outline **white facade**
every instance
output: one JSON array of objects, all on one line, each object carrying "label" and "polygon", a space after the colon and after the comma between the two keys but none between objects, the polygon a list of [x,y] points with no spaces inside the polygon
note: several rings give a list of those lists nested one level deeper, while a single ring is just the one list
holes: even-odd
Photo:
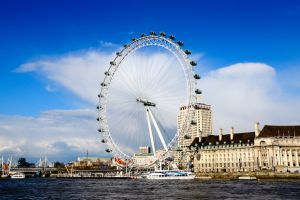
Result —
[{"label": "white facade", "polygon": [[265,126],[261,132],[259,129],[258,124],[256,124],[254,132],[233,134],[233,132],[230,134],[224,135],[220,132],[219,136],[209,136],[194,144],[192,148],[194,152],[194,171],[197,172],[244,172],[264,170],[281,171],[300,172],[300,126]]},{"label": "white facade", "polygon": [[250,144],[231,144],[227,145],[225,144],[214,147],[208,146],[200,148],[199,153],[195,156],[194,161],[194,172],[227,172],[250,171],[254,171],[254,159],[253,144],[249,143]]},{"label": "white facade", "polygon": [[254,141],[255,146],[254,151],[254,155],[257,159],[256,161],[258,168],[263,169],[274,169],[274,167],[281,171],[300,171],[299,164],[300,158],[300,136],[277,136],[270,138],[259,138]]}]

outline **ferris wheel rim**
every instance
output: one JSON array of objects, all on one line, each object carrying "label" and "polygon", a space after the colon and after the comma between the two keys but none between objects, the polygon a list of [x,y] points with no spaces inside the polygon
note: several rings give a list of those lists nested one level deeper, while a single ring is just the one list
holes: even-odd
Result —
[{"label": "ferris wheel rim", "polygon": [[[186,53],[182,50],[180,46],[164,36],[149,35],[147,36],[143,36],[137,39],[134,39],[130,44],[124,45],[123,49],[115,54],[117,54],[113,61],[110,62],[110,67],[105,73],[104,81],[101,84],[101,90],[99,95],[99,108],[98,119],[100,126],[100,131],[103,127],[102,136],[107,144],[109,153],[112,153],[114,157],[120,158],[126,160],[130,160],[132,157],[123,152],[114,141],[114,140],[109,129],[109,125],[107,120],[107,116],[106,107],[108,101],[107,96],[109,89],[110,84],[112,81],[115,73],[116,73],[122,62],[125,58],[135,51],[141,48],[149,46],[159,46],[167,50],[173,54],[176,58],[184,72],[187,89],[186,91],[187,95],[187,103],[190,104],[195,102],[195,96],[194,91],[196,88],[196,82],[193,78],[195,74],[193,68],[190,63],[191,61],[188,57]],[[179,132],[183,131],[178,130],[175,134],[173,138],[168,144],[168,151],[164,152],[166,153],[174,146],[178,138]],[[189,124],[186,122],[183,129],[185,131],[189,128]],[[187,121],[191,120],[191,116],[188,116],[186,120]],[[186,115],[190,115],[188,111]],[[173,50],[170,48],[172,46]]]}]

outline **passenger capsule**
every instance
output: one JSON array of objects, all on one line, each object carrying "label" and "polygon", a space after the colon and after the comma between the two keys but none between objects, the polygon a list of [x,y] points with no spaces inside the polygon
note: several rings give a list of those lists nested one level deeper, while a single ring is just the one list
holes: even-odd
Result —
[{"label": "passenger capsule", "polygon": [[99,99],[100,98],[105,97],[101,94],[98,94]]},{"label": "passenger capsule", "polygon": [[177,146],[176,151],[182,151],[182,150],[179,146],[178,148]]},{"label": "passenger capsule", "polygon": [[152,32],[154,31],[150,32],[150,35],[155,36],[156,36],[156,32]]},{"label": "passenger capsule", "polygon": [[195,74],[194,77],[196,79],[200,79],[200,76],[197,74]]},{"label": "passenger capsule", "polygon": [[200,89],[196,89],[195,92],[197,94],[202,94],[202,91]]},{"label": "passenger capsule", "polygon": [[112,65],[116,65],[115,61],[111,61],[110,64]]},{"label": "passenger capsule", "polygon": [[117,52],[116,55],[118,56],[122,56],[121,52]]},{"label": "passenger capsule", "polygon": [[96,107],[98,111],[100,108],[98,105],[97,107]]},{"label": "passenger capsule", "polygon": [[191,139],[191,136],[187,135],[184,135],[184,139]]},{"label": "passenger capsule", "polygon": [[105,151],[108,153],[112,152],[111,151],[111,149],[106,149]]},{"label": "passenger capsule", "polygon": [[173,161],[175,159],[171,157],[168,157],[164,160],[169,161]]},{"label": "passenger capsule", "polygon": [[192,125],[196,125],[197,124],[195,120],[192,120],[191,123]]},{"label": "passenger capsule", "polygon": [[174,40],[177,38],[173,35],[171,35],[170,34],[169,39]]},{"label": "passenger capsule", "polygon": [[142,32],[141,37],[145,37],[147,35],[143,33]]},{"label": "passenger capsule", "polygon": [[101,84],[102,88],[103,87],[107,86],[107,83],[106,85],[103,81]]},{"label": "passenger capsule", "polygon": [[126,48],[130,45],[124,44],[123,47]]},{"label": "passenger capsule", "polygon": [[131,42],[136,42],[138,40],[135,38],[130,39],[133,41]]},{"label": "passenger capsule", "polygon": [[99,128],[98,131],[98,132],[102,133],[100,132],[103,132],[103,129]]},{"label": "passenger capsule", "polygon": [[177,41],[177,43],[179,46],[183,46],[185,44],[181,41]]},{"label": "passenger capsule", "polygon": [[187,55],[191,55],[191,51],[187,50],[185,50],[185,54]]},{"label": "passenger capsule", "polygon": [[166,33],[164,32],[160,32],[160,35],[164,37],[166,36]]},{"label": "passenger capsule", "polygon": [[97,121],[100,121],[100,119],[101,118],[97,117]]},{"label": "passenger capsule", "polygon": [[193,66],[196,66],[198,64],[194,61],[192,61],[189,63]]},{"label": "passenger capsule", "polygon": [[104,139],[102,139],[101,141],[102,143],[106,143],[108,142]]},{"label": "passenger capsule", "polygon": [[110,74],[107,70],[104,74],[107,76],[110,76]]}]

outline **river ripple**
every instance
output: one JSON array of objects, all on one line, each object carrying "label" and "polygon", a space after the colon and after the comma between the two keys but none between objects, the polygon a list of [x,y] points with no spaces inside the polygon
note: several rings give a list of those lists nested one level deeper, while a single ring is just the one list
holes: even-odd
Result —
[{"label": "river ripple", "polygon": [[158,199],[265,199],[300,199],[300,180],[245,180],[241,181],[235,180],[167,180],[163,181],[151,180],[136,180],[138,179],[129,180],[81,179],[33,179],[15,180],[0,180],[0,199],[149,199],[153,200]]}]

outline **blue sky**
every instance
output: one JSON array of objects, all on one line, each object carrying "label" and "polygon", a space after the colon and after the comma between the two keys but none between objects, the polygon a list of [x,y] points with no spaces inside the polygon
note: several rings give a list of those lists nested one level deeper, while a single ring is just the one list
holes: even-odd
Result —
[{"label": "blue sky", "polygon": [[66,56],[80,55],[90,51],[103,51],[109,54],[123,44],[129,41],[131,37],[138,37],[140,33],[152,31],[172,33],[179,39],[185,42],[187,48],[201,55],[200,67],[199,72],[205,73],[238,63],[261,63],[271,67],[276,73],[274,80],[281,83],[274,87],[287,91],[283,95],[295,98],[299,96],[300,85],[298,79],[300,64],[300,2],[288,0],[243,1],[233,0],[209,0],[160,1],[156,0],[146,1],[122,0],[114,1],[70,1],[64,0],[40,1],[26,0],[28,1],[0,0],[0,89],[1,93],[0,114],[6,117],[20,115],[20,116],[37,117],[50,110],[66,110],[94,108],[94,101],[87,101],[59,82],[49,80],[51,74],[42,71],[25,73],[17,73],[19,67],[27,63],[32,63],[42,60],[58,61]]},{"label": "blue sky", "polygon": [[[179,38],[183,40],[192,51],[205,52],[205,58],[212,69],[238,62],[263,62],[271,65],[278,69],[294,62],[299,62],[300,48],[300,1],[216,1],[131,1],[68,1],[1,1],[0,9],[0,41],[1,45],[0,56],[0,79],[2,83],[0,87],[2,94],[0,108],[1,112],[7,114],[35,114],[44,109],[53,108],[72,108],[76,102],[69,102],[70,96],[66,94],[50,94],[45,91],[38,77],[30,74],[17,74],[12,71],[23,63],[44,57],[55,56],[82,49],[95,48],[100,46],[101,41],[111,42],[121,44],[127,41],[130,37],[152,30],[173,33]],[[24,106],[20,106],[20,98]]]}]

